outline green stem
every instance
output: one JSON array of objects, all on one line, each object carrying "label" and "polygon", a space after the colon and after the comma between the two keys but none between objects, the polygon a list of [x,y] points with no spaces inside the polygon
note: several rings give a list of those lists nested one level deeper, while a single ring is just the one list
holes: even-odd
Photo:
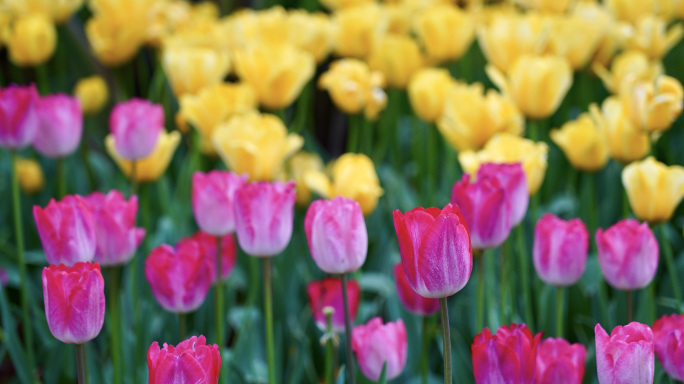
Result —
[{"label": "green stem", "polygon": [[326,311],[324,310],[326,318],[326,334],[327,338],[326,343],[326,355],[325,364],[326,384],[334,384],[334,363],[333,365],[334,346],[332,324],[332,311]]},{"label": "green stem", "polygon": [[556,288],[556,323],[557,337],[562,338],[563,336],[563,327],[564,305],[564,289],[561,285]]},{"label": "green stem", "polygon": [[441,298],[439,299],[441,314],[441,320],[443,341],[444,359],[444,384],[452,384],[451,350],[450,329],[448,314],[447,302],[447,298]]},{"label": "green stem", "polygon": [[265,322],[266,330],[267,352],[268,368],[269,384],[276,384],[274,337],[273,326],[272,299],[272,285],[271,276],[270,257],[263,257],[262,260],[263,275],[264,291]]},{"label": "green stem", "polygon": [[484,325],[484,254],[481,253],[478,259],[478,269],[477,300],[476,325],[476,333],[478,333],[483,329]]},{"label": "green stem", "polygon": [[666,224],[664,223],[660,225],[661,242],[661,246],[665,258],[666,266],[671,282],[674,294],[676,300],[680,311],[682,310],[682,300],[678,275],[674,262],[672,249],[667,234]]},{"label": "green stem", "polygon": [[438,134],[436,126],[433,124],[427,125],[427,143],[426,164],[427,186],[427,196],[430,207],[431,205],[437,202],[435,200],[437,180],[437,157],[440,151],[437,149],[438,143]]},{"label": "green stem", "polygon": [[299,133],[303,131],[307,124],[309,117],[313,115],[311,107],[314,90],[314,81],[309,81],[302,91],[295,105],[295,115],[291,127],[291,131],[295,133]]},{"label": "green stem", "polygon": [[428,346],[429,342],[428,325],[428,320],[427,316],[422,316],[422,344],[421,365],[420,363],[421,371],[421,379],[422,384],[427,384],[428,380]]},{"label": "green stem", "polygon": [[91,191],[96,189],[97,185],[94,172],[92,168],[91,164],[89,160],[89,149],[86,142],[85,137],[85,133],[84,131],[80,146],[80,151],[81,161],[85,168],[88,180],[89,186]]},{"label": "green stem", "polygon": [[19,186],[18,175],[16,170],[17,164],[17,155],[15,150],[11,150],[12,170],[12,187],[13,209],[16,243],[16,248],[21,285],[21,308],[25,342],[27,364],[29,372],[33,375],[34,364],[33,337],[33,331],[29,314],[29,299],[30,297],[28,283],[27,265],[25,260],[24,251],[24,244],[23,229],[21,213],[21,198]]},{"label": "green stem", "polygon": [[597,226],[598,219],[597,210],[597,197],[595,185],[595,174],[584,172],[583,176],[586,187],[588,191],[589,209],[588,218],[588,225],[589,233],[595,233]]},{"label": "green stem", "polygon": [[86,368],[87,366],[86,361],[85,344],[75,344],[76,354],[77,374],[78,380],[78,384],[88,384],[88,378],[86,372]]},{"label": "green stem", "polygon": [[633,305],[632,296],[632,292],[631,290],[626,292],[627,315],[627,324],[631,323],[633,319]]},{"label": "green stem", "polygon": [[186,335],[187,335],[186,331],[187,327],[187,315],[184,313],[179,313],[178,315],[179,323],[179,327],[180,341],[186,340]]},{"label": "green stem", "polygon": [[[250,276],[250,281],[258,281],[260,277],[259,274],[259,266],[258,259],[254,257],[249,257],[248,260]],[[250,284],[249,289],[246,300],[246,304],[250,307],[256,305],[258,297],[259,289],[258,284]]]},{"label": "green stem", "polygon": [[41,95],[47,95],[50,91],[49,77],[47,73],[47,68],[46,64],[42,64],[35,67],[37,82],[37,86],[39,91]]},{"label": "green stem", "polygon": [[57,188],[59,200],[60,199],[67,195],[67,189],[64,171],[64,158],[61,157],[57,159]]},{"label": "green stem", "polygon": [[529,269],[529,257],[526,248],[524,234],[524,223],[520,223],[516,229],[517,244],[519,260],[519,266],[521,274],[523,303],[524,307],[525,322],[530,329],[534,329],[534,320],[530,290]]},{"label": "green stem", "polygon": [[349,312],[348,296],[346,286],[347,288],[347,277],[346,273],[341,275],[342,285],[343,303],[344,307],[345,317],[345,333],[346,349],[347,365],[347,372],[349,379],[350,384],[355,384],[355,378],[354,361],[352,353],[351,343],[351,339],[352,325]]},{"label": "green stem", "polygon": [[347,119],[348,123],[348,127],[347,144],[346,151],[349,153],[357,153],[359,150],[360,135],[361,135],[360,129],[361,129],[358,123],[359,117],[358,115],[350,115]]},{"label": "green stem", "polygon": [[108,268],[109,278],[109,296],[108,300],[110,308],[109,308],[111,348],[111,352],[113,368],[113,384],[122,384],[122,370],[121,359],[122,355],[121,346],[121,338],[120,334],[121,330],[120,305],[119,303],[120,291],[120,275],[117,266]]},{"label": "green stem", "polygon": [[[216,301],[215,307],[216,315],[216,331],[217,339],[216,343],[219,347],[219,351],[223,348],[224,342],[224,323],[225,325],[224,316],[223,284],[222,275],[222,263],[221,236],[217,236],[216,255],[216,293],[215,297]],[[223,377],[223,381],[225,381],[227,377],[227,364],[223,364],[221,367],[221,377]]]},{"label": "green stem", "polygon": [[137,160],[132,160],[131,163],[131,172],[130,176],[131,188],[131,194],[136,196],[138,188],[137,173]]},{"label": "green stem", "polygon": [[500,252],[501,261],[500,266],[500,296],[499,300],[500,308],[500,324],[507,324],[507,302],[506,293],[508,289],[507,282],[507,271],[506,269],[509,263],[506,262],[506,245],[505,243],[501,245]]}]

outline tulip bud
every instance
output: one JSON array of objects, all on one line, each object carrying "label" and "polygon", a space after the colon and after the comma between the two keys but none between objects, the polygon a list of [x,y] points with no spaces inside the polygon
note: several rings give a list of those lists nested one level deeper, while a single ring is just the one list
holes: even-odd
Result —
[{"label": "tulip bud", "polygon": [[641,80],[634,75],[629,75],[620,83],[619,96],[624,108],[632,122],[639,129],[654,132],[662,132],[669,129],[682,111],[684,95],[684,86],[675,78],[663,75],[656,78],[654,82]]},{"label": "tulip bud", "polygon": [[[146,10],[136,9],[138,4],[149,3],[145,1],[120,1],[114,6],[107,7],[105,12],[96,12],[95,16],[88,19],[85,24],[85,32],[92,52],[99,61],[108,66],[119,66],[131,60],[143,44],[148,25],[140,23],[139,16],[147,18]],[[126,12],[125,16],[120,13]],[[125,21],[120,19],[125,17]]]},{"label": "tulip bud", "polygon": [[579,218],[565,221],[547,212],[536,222],[534,235],[533,258],[535,269],[541,280],[548,284],[558,286],[567,286],[576,283],[580,278],[585,269],[589,244],[589,235],[583,222]]},{"label": "tulip bud", "polygon": [[44,14],[36,13],[20,17],[14,23],[14,28],[7,44],[9,53],[10,61],[17,66],[35,66],[43,64],[54,54],[57,42],[57,33],[54,25]]},{"label": "tulip bud", "polygon": [[54,337],[65,343],[82,344],[95,338],[100,332],[104,323],[105,307],[104,280],[98,263],[79,262],[70,267],[62,265],[53,265],[43,268],[42,279],[45,312],[49,328]]},{"label": "tulip bud", "polygon": [[428,59],[436,63],[459,60],[466,52],[474,39],[475,31],[475,24],[471,15],[461,10],[457,6],[449,4],[436,4],[424,10],[416,16],[413,28],[419,40],[425,49]]},{"label": "tulip bud", "polygon": [[80,142],[83,129],[83,115],[79,101],[76,99],[64,94],[47,95],[39,98],[35,106],[38,119],[38,131],[34,139],[33,144],[36,150],[41,154],[48,157],[64,157],[69,155],[76,150]]},{"label": "tulip bud", "polygon": [[221,82],[228,72],[230,68],[230,61],[227,53],[215,50],[205,47],[170,47],[163,50],[162,63],[164,72],[175,95],[179,97],[186,94],[195,94],[204,88]]},{"label": "tulip bud", "polygon": [[558,383],[577,384],[582,384],[585,371],[585,363],[587,352],[585,347],[580,344],[572,344],[561,338],[548,338],[541,343],[537,354],[536,363],[535,378],[534,382],[538,384],[554,384]]},{"label": "tulip bud", "polygon": [[454,294],[462,289],[468,281],[472,270],[472,252],[471,241],[467,224],[462,213],[456,205],[449,204],[443,209],[417,207],[403,215],[398,209],[393,212],[394,225],[397,235],[402,262],[407,279],[415,292],[426,298],[445,298]]},{"label": "tulip bud", "polygon": [[485,163],[477,170],[477,178],[481,180],[492,178],[498,180],[501,186],[505,189],[508,201],[510,201],[512,213],[512,226],[516,226],[521,223],[526,214],[529,202],[529,198],[527,182],[527,178],[521,163],[505,164]]},{"label": "tulip bud", "polygon": [[615,288],[622,290],[633,290],[646,287],[654,277],[657,270],[659,258],[659,248],[658,243],[647,223],[640,223],[633,219],[624,219],[604,231],[600,227],[596,233],[595,238],[598,248],[598,261],[603,274],[608,283]]},{"label": "tulip bud", "polygon": [[206,232],[215,236],[219,236],[234,232],[235,228],[234,197],[236,190],[243,186],[246,180],[246,175],[238,175],[231,172],[215,170],[207,173],[195,172],[192,178],[192,207],[196,222],[201,229]]},{"label": "tulip bud", "polygon": [[36,107],[39,97],[36,87],[32,84],[28,86],[23,86],[11,85],[5,88],[0,89],[0,146],[11,149],[20,149],[32,143],[37,133],[38,119]]},{"label": "tulip bud", "polygon": [[650,143],[648,133],[634,126],[627,113],[626,114],[621,103],[616,97],[610,97],[604,100],[601,110],[594,104],[590,105],[590,113],[600,130],[608,147],[611,157],[623,163],[629,163],[633,161],[641,159],[649,153],[650,149]]},{"label": "tulip bud", "polygon": [[[179,143],[181,138],[179,132],[175,131],[168,133],[163,131],[160,135],[155,147],[150,155],[142,159],[136,161],[136,168],[135,177],[138,182],[153,182],[160,178],[168,166]],[[122,171],[129,179],[133,177],[132,170],[132,161],[121,157],[115,148],[114,137],[110,134],[105,139],[105,146],[107,151]]]},{"label": "tulip bud", "polygon": [[204,384],[214,384],[218,382],[221,364],[221,354],[217,345],[207,345],[205,336],[200,335],[199,337],[193,336],[175,346],[164,343],[161,349],[156,341],[152,343],[147,352],[147,361],[149,374],[148,379],[149,384],[161,384],[183,382],[191,379],[193,383]]},{"label": "tulip bud", "polygon": [[380,71],[384,74],[389,86],[402,89],[406,88],[412,75],[416,72],[425,64],[418,44],[408,36],[388,35],[375,43],[368,58],[368,64],[371,69]]},{"label": "tulip bud", "polygon": [[107,102],[109,97],[107,85],[103,78],[99,76],[90,76],[79,80],[76,84],[73,91],[74,96],[78,99],[85,115],[95,115],[102,109]]},{"label": "tulip bud", "polygon": [[637,218],[654,224],[669,221],[684,196],[684,167],[674,165],[669,167],[651,157],[642,161],[634,162],[623,169],[622,176],[622,182],[627,194],[631,208]]},{"label": "tulip bud", "polygon": [[138,160],[149,156],[154,150],[160,135],[164,130],[164,111],[161,105],[155,104],[143,99],[139,99],[135,98],[125,102],[118,103],[113,109],[111,113],[109,123],[117,153],[122,157],[129,160]]},{"label": "tulip bud", "polygon": [[447,69],[426,68],[418,71],[411,77],[407,90],[412,109],[419,118],[429,123],[433,123],[441,117],[446,97],[449,93],[453,81]]},{"label": "tulip bud", "polygon": [[634,322],[627,325],[615,327],[609,336],[599,323],[595,327],[596,357],[599,384],[628,383],[652,384],[654,377],[654,336],[652,330],[646,325]]},{"label": "tulip bud", "polygon": [[655,321],[652,327],[654,335],[654,345],[655,353],[661,365],[668,375],[675,380],[684,381],[684,315],[675,314],[666,315]]},{"label": "tulip bud", "polygon": [[35,160],[31,159],[18,158],[15,167],[15,171],[19,180],[19,185],[23,193],[28,194],[35,194],[43,190],[45,179],[44,174],[39,162]]},{"label": "tulip bud", "polygon": [[406,363],[407,355],[407,336],[405,326],[401,318],[394,322],[389,322],[383,325],[381,318],[375,316],[367,324],[355,326],[352,331],[352,348],[362,373],[371,380],[378,381],[386,363],[386,380],[391,380],[400,375]]},{"label": "tulip bud", "polygon": [[585,113],[579,116],[576,120],[566,122],[561,129],[550,131],[551,140],[559,146],[573,167],[579,170],[589,172],[596,172],[601,170],[605,166],[609,159],[608,154],[608,146],[596,123],[589,114]]},{"label": "tulip bud", "polygon": [[[321,331],[325,332],[327,328],[327,322],[324,310],[327,307],[334,309],[331,316],[333,332],[339,333],[345,331],[345,316],[342,291],[342,281],[338,278],[326,278],[322,280],[310,282],[307,286],[307,292],[311,311],[316,324]],[[354,279],[349,279],[346,286],[347,292],[350,318],[353,323],[359,308],[361,295],[359,284]]]},{"label": "tulip bud", "polygon": [[399,300],[407,310],[417,315],[424,316],[428,316],[437,312],[440,308],[438,299],[425,298],[415,292],[411,286],[405,274],[403,266],[401,262],[395,264],[393,270],[396,291]]},{"label": "tulip bud", "polygon": [[363,111],[367,119],[375,120],[380,111],[386,107],[387,97],[383,89],[385,85],[385,76],[379,71],[372,71],[364,61],[347,58],[334,61],[330,66],[329,70],[321,75],[318,82],[319,87],[328,91],[336,107],[348,114],[355,114]]}]

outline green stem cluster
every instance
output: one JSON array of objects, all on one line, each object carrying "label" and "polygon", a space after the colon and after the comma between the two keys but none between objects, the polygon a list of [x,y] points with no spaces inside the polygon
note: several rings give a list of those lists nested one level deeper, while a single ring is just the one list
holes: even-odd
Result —
[{"label": "green stem cluster", "polygon": [[269,384],[276,384],[275,359],[275,351],[274,340],[273,321],[272,298],[272,285],[270,261],[270,257],[263,257],[262,260],[263,275],[264,291],[265,323],[266,330],[267,352],[268,370]]},{"label": "green stem cluster", "polygon": [[346,346],[347,368],[348,375],[350,384],[354,384],[355,382],[354,360],[353,359],[351,344],[351,338],[352,326],[349,311],[348,297],[347,290],[347,282],[348,278],[346,274],[341,274],[342,285],[343,303],[344,307],[345,319],[345,336]]},{"label": "green stem cluster", "polygon": [[439,299],[441,314],[441,320],[443,341],[444,359],[444,384],[452,384],[451,350],[450,330],[449,321],[447,303],[447,298],[441,298]]},{"label": "green stem cluster", "polygon": [[120,274],[117,266],[108,268],[109,276],[109,296],[108,300],[109,306],[110,331],[111,347],[111,353],[113,368],[113,384],[122,384],[122,369],[121,360],[122,356],[121,345],[121,326],[120,305],[119,301],[120,295]]},{"label": "green stem cluster", "polygon": [[[224,344],[224,323],[223,291],[222,268],[222,263],[221,236],[217,236],[216,255],[216,292],[215,296],[216,302],[215,306],[216,316],[216,343],[219,347],[220,351]],[[227,376],[226,371],[228,365],[224,364],[221,367],[221,374],[224,382]]]}]

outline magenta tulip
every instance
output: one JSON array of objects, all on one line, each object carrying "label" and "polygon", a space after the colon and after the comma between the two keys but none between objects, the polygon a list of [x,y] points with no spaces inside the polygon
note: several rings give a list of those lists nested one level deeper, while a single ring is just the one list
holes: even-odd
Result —
[{"label": "magenta tulip", "polygon": [[215,170],[207,173],[195,172],[192,178],[192,207],[195,219],[200,229],[205,232],[215,236],[221,236],[235,231],[235,217],[234,198],[236,190],[242,187],[247,179],[247,175],[238,175],[232,172]]},{"label": "magenta tulip", "polygon": [[600,324],[596,324],[595,329],[597,371],[599,384],[653,384],[654,374],[654,336],[652,330],[646,325],[634,322],[627,325],[615,327],[609,336]]},{"label": "magenta tulip", "polygon": [[541,343],[537,354],[535,380],[535,384],[582,384],[585,371],[586,349],[582,344],[571,344],[567,341],[561,338],[548,338]]},{"label": "magenta tulip", "polygon": [[149,347],[147,355],[148,369],[148,384],[214,384],[218,382],[221,364],[221,355],[217,345],[207,345],[205,336],[200,335],[199,337],[193,336],[189,339],[183,341],[175,347],[164,343],[161,349],[156,341]]},{"label": "magenta tulip", "polygon": [[398,240],[402,263],[408,282],[415,292],[426,298],[444,298],[452,295],[461,290],[468,282],[472,269],[473,260],[468,226],[458,206],[449,204],[443,209],[418,207],[404,214],[397,210],[393,212],[394,225]]},{"label": "magenta tulip", "polygon": [[640,223],[633,219],[627,219],[619,222],[604,231],[599,228],[595,236],[598,247],[598,258],[600,267],[607,282],[615,288],[622,290],[633,290],[642,288],[648,285],[654,277],[657,270],[659,258],[659,248],[657,240],[647,223]]},{"label": "magenta tulip", "polygon": [[335,274],[341,274],[353,272],[362,266],[366,259],[368,244],[368,236],[364,218],[360,206],[355,200],[342,197],[337,197],[331,200],[316,200],[310,205],[305,217],[304,226],[310,252],[318,267],[326,273]]},{"label": "magenta tulip", "polygon": [[16,150],[27,146],[32,143],[37,133],[38,125],[38,119],[35,106],[39,97],[36,87],[32,84],[28,86],[23,86],[11,85],[0,90],[0,146]]},{"label": "magenta tulip", "polygon": [[589,235],[585,225],[579,218],[565,221],[547,212],[536,223],[534,235],[533,255],[534,267],[541,280],[548,284],[556,286],[567,286],[576,283],[580,278],[585,269],[589,244]]},{"label": "magenta tulip", "polygon": [[664,316],[654,322],[652,329],[654,334],[654,343],[655,353],[664,370],[675,380],[684,381],[684,315],[678,314],[673,314]]},{"label": "magenta tulip", "polygon": [[46,317],[49,328],[54,337],[65,343],[82,344],[95,338],[100,332],[103,326],[105,311],[104,280],[98,263],[79,262],[71,267],[62,265],[45,267],[42,273],[42,282]]},{"label": "magenta tulip", "polygon": [[529,203],[529,195],[526,175],[522,166],[520,163],[509,164],[505,163],[485,163],[479,169],[477,173],[478,180],[493,178],[498,180],[505,190],[511,205],[512,215],[512,226],[516,226],[524,219]]},{"label": "magenta tulip", "polygon": [[401,318],[394,322],[389,322],[383,325],[381,318],[375,316],[367,324],[355,326],[352,331],[352,349],[355,354],[362,373],[368,378],[374,381],[379,379],[384,365],[386,364],[386,379],[391,380],[400,375],[404,368],[407,357],[407,336],[405,326]]},{"label": "magenta tulip", "polygon": [[96,237],[92,214],[87,204],[81,196],[75,195],[68,195],[58,202],[52,198],[45,209],[38,206],[33,206],[33,215],[43,247],[47,261],[54,265],[64,264],[70,266],[83,261],[92,261],[95,253],[96,245]]},{"label": "magenta tulip", "polygon": [[65,94],[55,94],[39,98],[36,104],[36,109],[38,125],[37,133],[33,141],[34,148],[41,154],[48,157],[64,157],[74,152],[77,148],[81,139],[83,128],[83,115],[80,103],[77,99]]},{"label": "magenta tulip", "polygon": [[[196,244],[200,246],[201,255],[205,258],[209,259],[212,279],[212,283],[217,282],[216,266],[217,248],[217,236],[212,235],[202,231],[198,231],[190,237],[181,238],[175,246],[179,250],[187,246],[192,247]],[[221,237],[221,276],[223,280],[227,279],[233,270],[236,262],[236,243],[233,234],[228,234]]]},{"label": "magenta tulip", "polygon": [[399,300],[408,311],[421,316],[428,316],[437,312],[440,308],[438,299],[430,298],[426,298],[416,293],[411,287],[405,274],[402,263],[400,262],[394,265],[393,271],[397,295]]},{"label": "magenta tulip", "polygon": [[154,149],[158,140],[160,134],[164,129],[164,111],[161,105],[152,103],[147,100],[135,98],[128,101],[118,103],[112,110],[109,121],[110,130],[114,138],[116,152],[122,157],[129,160],[136,160],[144,158],[150,155]]},{"label": "magenta tulip", "polygon": [[[318,328],[322,331],[326,331],[327,327],[327,320],[324,311],[325,307],[331,307],[333,310],[331,317],[333,331],[339,333],[345,331],[345,318],[342,291],[342,282],[340,278],[326,278],[322,280],[310,282],[307,286],[307,291],[309,302],[313,317]],[[359,307],[361,296],[360,286],[355,280],[349,279],[346,286],[348,297],[350,318],[353,324]]]}]

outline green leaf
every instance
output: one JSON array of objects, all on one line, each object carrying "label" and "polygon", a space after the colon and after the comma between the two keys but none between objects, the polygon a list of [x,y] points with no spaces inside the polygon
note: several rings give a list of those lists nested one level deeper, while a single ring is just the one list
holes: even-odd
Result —
[{"label": "green leaf", "polygon": [[18,377],[22,383],[30,383],[30,372],[27,371],[27,363],[26,363],[24,351],[17,336],[14,319],[12,318],[8,302],[5,295],[5,291],[0,285],[0,308],[4,337],[3,343],[7,349]]}]

